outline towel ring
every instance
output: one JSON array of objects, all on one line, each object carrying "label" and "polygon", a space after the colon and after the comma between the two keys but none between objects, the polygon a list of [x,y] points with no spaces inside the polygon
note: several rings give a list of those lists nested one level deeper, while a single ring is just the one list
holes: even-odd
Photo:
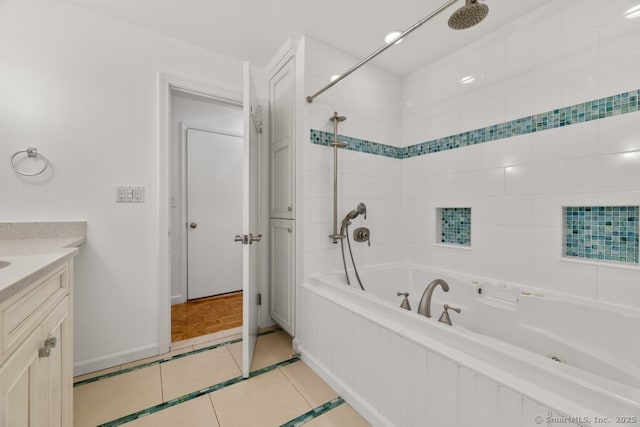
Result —
[{"label": "towel ring", "polygon": [[[13,154],[10,160],[11,167],[13,171],[21,175],[26,176],[35,176],[39,175],[43,173],[47,170],[49,162],[42,154],[38,153],[37,148],[29,147],[25,150],[21,150]],[[42,169],[36,172],[32,173],[27,173],[22,171],[17,168],[14,162],[17,156],[22,153],[26,153],[28,158],[40,158],[44,163]]]}]

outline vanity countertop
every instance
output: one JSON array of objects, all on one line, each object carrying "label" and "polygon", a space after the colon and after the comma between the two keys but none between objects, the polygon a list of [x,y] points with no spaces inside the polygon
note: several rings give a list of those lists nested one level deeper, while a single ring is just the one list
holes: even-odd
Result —
[{"label": "vanity countertop", "polygon": [[8,266],[0,268],[0,303],[19,292],[69,259],[77,255],[79,251],[78,247],[86,241],[85,235],[78,236],[60,237],[48,237],[42,238],[26,236],[26,238],[10,238],[0,239],[0,261],[10,262]]}]

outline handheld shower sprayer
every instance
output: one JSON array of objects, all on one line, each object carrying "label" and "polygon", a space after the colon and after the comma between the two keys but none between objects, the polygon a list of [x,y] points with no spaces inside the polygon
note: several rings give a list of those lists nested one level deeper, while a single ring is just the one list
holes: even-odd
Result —
[{"label": "handheld shower sprayer", "polygon": [[364,215],[364,219],[366,219],[367,208],[364,203],[359,203],[356,208],[348,213],[347,214],[342,221],[340,232],[340,239],[343,263],[347,282],[348,285],[351,285],[348,272],[345,255],[344,246],[344,241],[346,238],[351,259],[355,274],[360,288],[364,291],[365,289],[360,278],[355,262],[352,251],[348,233],[348,228],[351,223],[351,221],[361,215]]},{"label": "handheld shower sprayer", "polygon": [[345,228],[351,224],[351,220],[355,219],[360,215],[364,215],[364,219],[366,220],[367,209],[365,204],[361,202],[357,205],[356,209],[352,210],[346,215],[342,221],[341,226],[340,235],[344,236]]}]

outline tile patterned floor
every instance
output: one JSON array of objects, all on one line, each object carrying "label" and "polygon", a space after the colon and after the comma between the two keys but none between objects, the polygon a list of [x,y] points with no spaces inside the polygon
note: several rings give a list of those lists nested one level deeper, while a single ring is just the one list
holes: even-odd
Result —
[{"label": "tile patterned floor", "polygon": [[179,304],[172,305],[171,309],[172,337],[172,342],[179,341],[237,327],[242,325],[242,292],[235,292],[235,293],[194,300]]},{"label": "tile patterned floor", "polygon": [[[106,374],[105,378],[74,387],[74,427],[97,426],[157,405],[156,412],[123,424],[136,427],[213,426],[224,427],[263,426],[268,427],[286,424],[317,408],[337,399],[338,405],[327,411],[319,411],[317,415],[305,418],[304,424],[318,426],[369,426],[367,422],[346,403],[342,403],[335,392],[300,360],[292,357],[291,338],[282,331],[268,331],[258,337],[252,369],[257,375],[164,409],[167,401],[240,376],[241,356],[241,342],[226,344],[230,341],[238,341],[239,335],[228,336],[209,342],[181,348],[165,355],[138,361],[138,366],[154,362],[149,366],[131,370],[135,364],[128,364],[76,378],[75,382]],[[157,362],[169,356],[179,356],[167,361]]]}]

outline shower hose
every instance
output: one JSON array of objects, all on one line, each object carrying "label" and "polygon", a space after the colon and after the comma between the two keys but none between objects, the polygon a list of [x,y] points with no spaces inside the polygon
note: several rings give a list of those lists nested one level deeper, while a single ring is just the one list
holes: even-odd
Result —
[{"label": "shower hose", "polygon": [[[349,224],[346,224],[345,229],[345,235],[347,242],[351,260],[358,283],[361,289],[365,291],[356,266],[354,259],[349,237],[349,232],[348,228]],[[345,238],[340,239],[341,243],[342,256],[345,274],[347,280],[347,284],[351,286],[351,284],[347,267],[345,253],[344,242]]]}]

